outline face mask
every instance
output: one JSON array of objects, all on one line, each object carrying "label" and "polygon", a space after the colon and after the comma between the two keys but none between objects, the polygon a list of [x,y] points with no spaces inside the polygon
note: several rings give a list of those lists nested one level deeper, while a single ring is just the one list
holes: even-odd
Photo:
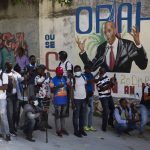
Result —
[{"label": "face mask", "polygon": [[80,71],[74,73],[76,77],[77,76],[81,76],[82,72]]},{"label": "face mask", "polygon": [[38,100],[34,101],[34,106],[38,106],[38,101],[36,101]]}]

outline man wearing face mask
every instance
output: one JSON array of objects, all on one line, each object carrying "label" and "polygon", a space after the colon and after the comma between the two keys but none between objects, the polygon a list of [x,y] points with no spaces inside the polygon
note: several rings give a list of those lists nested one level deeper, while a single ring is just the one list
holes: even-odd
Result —
[{"label": "man wearing face mask", "polygon": [[72,100],[73,116],[73,121],[74,131],[74,135],[78,137],[87,136],[86,132],[84,130],[84,117],[86,97],[86,86],[85,88],[86,82],[87,84],[86,78],[82,73],[81,67],[77,65],[74,68],[74,75],[73,86],[72,91],[73,89],[72,96]]},{"label": "man wearing face mask", "polygon": [[146,69],[148,61],[147,55],[145,51],[143,46],[141,45],[139,33],[135,27],[132,28],[132,32],[131,34],[134,40],[134,42],[133,42],[129,40],[123,39],[116,37],[115,26],[113,22],[106,22],[104,25],[104,32],[106,39],[106,41],[100,45],[98,46],[95,58],[91,61],[90,60],[88,57],[86,52],[85,51],[85,40],[82,42],[81,42],[78,37],[76,41],[80,51],[80,57],[84,64],[85,65],[90,65],[91,67],[94,71],[101,67],[105,68],[107,72],[119,72],[130,73],[132,65],[133,60],[137,66],[142,70]]},{"label": "man wearing face mask", "polygon": [[33,133],[33,132],[36,122],[36,121],[40,116],[40,112],[42,111],[38,106],[38,99],[37,101],[34,97],[30,97],[29,100],[29,104],[26,104],[24,107],[22,115],[21,114],[20,126],[23,130],[24,134],[26,135],[26,139],[31,142],[35,142],[35,138],[34,140],[32,135]]}]

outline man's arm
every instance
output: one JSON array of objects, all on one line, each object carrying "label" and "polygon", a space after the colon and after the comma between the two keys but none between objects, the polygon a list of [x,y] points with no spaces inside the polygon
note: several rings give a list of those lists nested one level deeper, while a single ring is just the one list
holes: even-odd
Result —
[{"label": "man's arm", "polygon": [[32,112],[28,112],[27,115],[28,118],[30,119],[34,119],[39,117],[40,115],[40,113],[33,114]]},{"label": "man's arm", "polygon": [[125,124],[127,123],[127,120],[122,120],[120,115],[119,112],[118,108],[115,108],[115,113],[114,111],[115,120],[118,122],[116,123]]},{"label": "man's arm", "polygon": [[[80,51],[79,55],[81,59],[85,66],[86,65],[87,65],[91,67],[94,72],[104,61],[105,57],[102,57],[104,56],[99,53],[101,52],[100,45],[97,49],[97,52],[93,60],[92,61],[89,59],[87,54],[85,50],[85,45],[86,39],[82,42],[80,41],[78,37],[77,36],[76,42],[80,50]],[[106,48],[102,49],[105,50],[105,49]]]},{"label": "man's arm", "polygon": [[5,73],[3,73],[2,76],[2,86],[0,86],[0,90],[6,90],[7,89],[8,81],[8,75]]},{"label": "man's arm", "polygon": [[136,45],[135,48],[136,52],[137,50],[137,54],[134,58],[134,60],[137,66],[142,70],[146,69],[148,63],[148,59],[147,56],[146,51],[145,51],[143,46],[140,47],[142,48],[138,48]]},{"label": "man's arm", "polygon": [[150,101],[150,95],[148,93],[144,93],[144,100],[148,101],[149,99]]},{"label": "man's arm", "polygon": [[[135,61],[136,65],[142,70],[146,69],[148,61],[147,55],[145,49],[144,51],[144,47],[141,45],[140,36],[140,32],[138,32],[135,26],[133,26],[131,36],[133,37],[135,44],[133,42],[132,46],[133,52],[129,55],[131,55],[131,59]],[[129,45],[128,47],[130,47]]]},{"label": "man's arm", "polygon": [[0,90],[6,90],[7,88],[7,84],[3,84],[5,85],[0,86]]}]

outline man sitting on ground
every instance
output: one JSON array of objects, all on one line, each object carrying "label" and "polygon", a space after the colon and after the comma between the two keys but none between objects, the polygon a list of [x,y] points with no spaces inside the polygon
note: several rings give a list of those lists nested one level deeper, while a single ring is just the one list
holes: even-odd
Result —
[{"label": "man sitting on ground", "polygon": [[135,129],[136,129],[136,122],[138,121],[132,118],[132,113],[130,105],[129,107],[127,101],[125,98],[121,98],[119,101],[119,104],[115,109],[114,115],[115,119],[115,128],[117,132],[119,135],[120,136],[124,131],[124,133],[128,133],[129,135],[129,131],[131,131]]}]

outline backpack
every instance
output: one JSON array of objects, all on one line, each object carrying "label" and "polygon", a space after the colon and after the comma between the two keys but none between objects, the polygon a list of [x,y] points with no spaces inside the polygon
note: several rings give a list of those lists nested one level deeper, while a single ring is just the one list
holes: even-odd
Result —
[{"label": "backpack", "polygon": [[12,94],[13,88],[13,79],[12,78],[8,78],[8,85],[6,91],[7,95]]},{"label": "backpack", "polygon": [[[73,88],[75,89],[76,80],[74,76],[73,81]],[[81,75],[84,80],[85,82],[86,80],[86,76],[85,78],[84,74],[81,74]]]},{"label": "backpack", "polygon": [[[73,66],[70,62],[71,66],[71,72],[73,75]],[[65,65],[65,68],[67,72],[67,65],[69,61],[67,61]],[[61,63],[61,61],[58,66],[60,67]]]}]

